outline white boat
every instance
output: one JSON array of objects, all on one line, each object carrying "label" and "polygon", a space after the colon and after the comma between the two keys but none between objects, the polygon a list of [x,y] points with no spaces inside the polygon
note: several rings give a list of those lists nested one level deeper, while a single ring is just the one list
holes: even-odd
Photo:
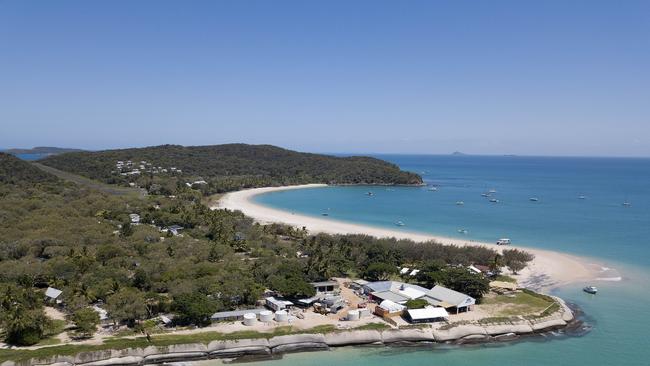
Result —
[{"label": "white boat", "polygon": [[491,194],[493,193],[495,193],[498,192],[494,189],[491,189],[487,192]]},{"label": "white boat", "polygon": [[493,198],[488,201],[494,203],[499,203],[499,200],[494,198]]},{"label": "white boat", "polygon": [[437,187],[431,187],[427,189],[430,191],[437,191],[438,190]]},{"label": "white boat", "polygon": [[622,205],[626,207],[632,206],[631,205],[631,203],[627,201],[624,201]]},{"label": "white boat", "polygon": [[464,201],[458,201],[457,200],[456,205],[462,206],[460,205],[464,205]]},{"label": "white boat", "polygon": [[467,234],[468,232],[468,230],[466,229],[458,229],[458,232],[462,234]]},{"label": "white boat", "polygon": [[502,239],[498,239],[496,242],[497,245],[510,245],[511,243],[511,239],[507,238],[500,238]]},{"label": "white boat", "polygon": [[528,199],[532,202],[537,202],[540,200],[536,197],[532,197]]},{"label": "white boat", "polygon": [[582,200],[585,200],[586,198],[586,196],[582,195],[581,194],[578,198]]},{"label": "white boat", "polygon": [[397,226],[405,226],[405,225],[402,221],[398,221],[394,224]]},{"label": "white boat", "polygon": [[366,195],[371,196],[375,195],[374,194],[374,193],[369,191],[369,192],[366,193]]},{"label": "white boat", "polygon": [[590,294],[597,294],[598,290],[595,286],[587,286],[583,288],[583,291]]},{"label": "white boat", "polygon": [[488,193],[482,193],[481,196],[484,197],[490,197],[490,194]]}]

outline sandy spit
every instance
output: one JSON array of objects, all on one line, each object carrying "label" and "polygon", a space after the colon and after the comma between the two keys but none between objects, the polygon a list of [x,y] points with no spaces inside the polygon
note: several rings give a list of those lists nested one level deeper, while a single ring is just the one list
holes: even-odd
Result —
[{"label": "sandy spit", "polygon": [[[229,193],[223,196],[212,209],[225,209],[242,211],[246,215],[261,223],[282,223],[298,227],[304,227],[311,233],[348,234],[365,234],[377,237],[392,237],[400,239],[408,239],[418,242],[436,241],[442,244],[464,246],[486,246],[499,251],[503,248],[491,243],[459,239],[421,233],[389,229],[334,220],[329,218],[316,217],[275,209],[253,202],[252,198],[256,195],[283,190],[325,187],[323,183],[291,186],[256,188]],[[534,254],[535,258],[531,264],[517,276],[521,285],[540,290],[547,289],[576,282],[584,282],[596,279],[601,266],[590,259],[559,252],[516,245],[512,245],[508,248],[517,248],[525,250]]]}]

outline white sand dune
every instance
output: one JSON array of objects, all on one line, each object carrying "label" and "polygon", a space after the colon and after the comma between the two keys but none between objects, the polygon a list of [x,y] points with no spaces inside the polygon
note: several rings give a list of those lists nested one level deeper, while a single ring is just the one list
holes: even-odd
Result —
[{"label": "white sand dune", "polygon": [[[417,242],[435,241],[443,244],[463,246],[486,246],[499,251],[503,248],[493,244],[469,240],[458,239],[426,234],[396,230],[338,221],[328,218],[321,218],[275,209],[255,203],[251,198],[257,195],[270,192],[292,189],[312,188],[326,186],[321,184],[303,185],[249,189],[225,194],[213,209],[219,208],[242,211],[246,215],[261,223],[282,223],[301,228],[304,227],[311,233],[348,234],[365,234],[377,237],[392,237],[400,239],[410,239]],[[602,266],[589,259],[554,251],[512,245],[508,248],[517,248],[525,250],[534,254],[535,258],[530,265],[516,276],[521,285],[540,290],[575,282],[593,280],[597,278],[598,271]]]}]

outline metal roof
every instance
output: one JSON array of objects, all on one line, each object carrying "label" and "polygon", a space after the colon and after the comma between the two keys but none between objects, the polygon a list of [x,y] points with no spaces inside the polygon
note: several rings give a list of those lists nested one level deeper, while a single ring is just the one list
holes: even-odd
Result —
[{"label": "metal roof", "polygon": [[427,292],[427,296],[439,301],[448,303],[454,306],[460,306],[460,307],[474,304],[475,300],[471,297],[465,294],[446,288],[442,286],[435,286]]},{"label": "metal roof", "polygon": [[400,303],[405,302],[409,300],[409,298],[407,297],[391,291],[384,291],[380,292],[372,292],[371,295],[382,300],[389,300],[396,303]]},{"label": "metal roof", "polygon": [[59,297],[62,293],[62,291],[55,288],[49,287],[48,287],[45,293],[46,296],[50,298],[55,299]]},{"label": "metal roof", "polygon": [[448,318],[449,314],[447,312],[444,308],[436,307],[427,307],[420,309],[412,309],[408,310],[409,317],[413,320],[421,320],[443,318]]},{"label": "metal roof", "polygon": [[211,317],[212,320],[220,319],[238,317],[242,317],[244,314],[249,313],[259,314],[261,312],[267,310],[263,308],[257,308],[255,309],[249,309],[230,311],[220,312],[214,313]]}]

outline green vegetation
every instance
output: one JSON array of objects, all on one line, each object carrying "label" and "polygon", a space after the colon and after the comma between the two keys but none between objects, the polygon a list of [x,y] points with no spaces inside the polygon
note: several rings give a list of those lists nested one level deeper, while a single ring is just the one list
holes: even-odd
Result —
[{"label": "green vegetation", "polygon": [[[525,290],[526,291],[517,292],[511,295],[496,295],[483,298],[483,305],[488,305],[494,315],[500,317],[505,317],[523,315],[536,315],[540,314],[556,303],[552,298],[547,296],[538,294],[531,291]],[[547,315],[559,309],[559,308],[549,312]]]},{"label": "green vegetation", "polygon": [[212,299],[198,293],[184,293],[176,296],[173,301],[172,308],[178,315],[176,321],[180,324],[195,324],[201,326],[210,325],[210,316],[217,310],[217,306]]},{"label": "green vegetation", "polygon": [[[201,192],[184,186],[178,188],[173,198],[163,195],[113,195],[89,185],[66,182],[8,154],[0,154],[0,318],[1,336],[9,343],[23,345],[50,342],[49,320],[44,313],[43,292],[49,286],[62,290],[63,311],[76,324],[76,332],[82,336],[90,335],[98,319],[89,312],[89,305],[101,303],[112,322],[145,331],[159,314],[174,313],[179,324],[206,325],[211,312],[253,307],[265,288],[270,288],[289,298],[311,296],[314,290],[308,282],[357,273],[366,273],[378,278],[395,275],[398,267],[406,264],[423,269],[422,275],[413,280],[426,285],[440,283],[479,298],[485,280],[469,273],[463,266],[473,263],[488,264],[497,253],[487,248],[459,247],[392,239],[380,239],[362,235],[308,235],[302,230],[283,225],[260,225],[238,212],[210,209],[201,203],[203,198]],[[98,347],[117,348],[144,344],[145,338],[111,340]],[[154,337],[153,344],[189,342],[190,338],[163,335]],[[89,348],[67,345],[52,347],[61,352],[75,353]],[[183,226],[179,236],[162,230],[172,225]],[[129,214],[139,214],[140,224],[131,224]],[[252,336],[250,332],[232,335],[212,335],[218,337]],[[0,350],[0,357],[6,357],[8,351]]]},{"label": "green vegetation", "polygon": [[5,339],[7,343],[23,346],[29,346],[37,343],[48,336],[46,333],[47,329],[51,327],[51,322],[46,316],[43,307],[42,298],[37,292],[30,288],[26,288],[12,284],[2,284],[0,288],[0,328],[5,332]]},{"label": "green vegetation", "polygon": [[[296,152],[269,145],[228,144],[224,145],[187,147],[174,145],[94,152],[75,152],[47,157],[40,161],[46,165],[107,183],[125,185],[133,183],[145,188],[152,194],[175,194],[189,182],[198,179],[206,180],[208,184],[195,187],[205,194],[210,194],[237,190],[244,188],[310,183],[349,184],[422,184],[422,179],[418,175],[400,170],[397,166],[378,159],[366,157],[338,157]],[[115,169],[118,161],[135,161],[134,167],[139,167],[141,160],[150,163],[155,167],[162,167],[168,171],[163,173],[162,169],[150,172],[146,169],[137,175],[122,175]],[[172,167],[182,170],[180,174],[171,171]]]},{"label": "green vegetation", "polygon": [[517,280],[514,278],[509,276],[503,275],[498,275],[490,279],[493,281],[499,281],[513,283],[517,283]]},{"label": "green vegetation", "polygon": [[530,253],[521,250],[515,249],[506,249],[502,251],[503,260],[504,264],[515,274],[519,271],[526,267],[526,263],[534,259],[534,255]]},{"label": "green vegetation", "polygon": [[[332,325],[322,325],[300,331],[290,326],[278,327],[270,332],[242,331],[230,333],[204,332],[189,334],[170,334],[152,335],[149,340],[147,337],[111,338],[106,339],[102,344],[94,345],[64,345],[41,348],[33,350],[18,350],[0,349],[0,363],[8,360],[17,361],[24,361],[33,358],[45,358],[57,355],[73,355],[83,352],[88,352],[104,350],[120,350],[130,348],[143,348],[149,346],[167,346],[179,344],[200,343],[207,344],[213,341],[228,340],[270,338],[278,336],[293,334],[319,334],[335,332],[345,332]],[[354,329],[373,330],[385,330],[387,326],[382,324],[372,323]]]},{"label": "green vegetation", "polygon": [[429,305],[428,301],[424,299],[410,299],[405,304],[408,309],[421,309]]},{"label": "green vegetation", "polygon": [[71,319],[75,326],[77,335],[81,337],[91,337],[95,333],[96,329],[100,322],[99,314],[90,308],[80,308],[82,309],[75,310],[72,314]]},{"label": "green vegetation", "polygon": [[[450,267],[445,263],[438,260],[426,262],[419,273],[417,274],[416,279],[425,287],[430,288],[436,285],[441,285],[450,289],[464,293],[474,298],[479,302],[482,298],[489,290],[489,280],[482,275],[471,272],[463,267]],[[489,260],[489,253],[485,253],[488,257],[483,260]]]},{"label": "green vegetation", "polygon": [[354,328],[354,330],[376,330],[381,331],[385,330],[392,329],[390,326],[385,323],[373,322],[374,323],[370,323],[362,325],[358,327]]}]

